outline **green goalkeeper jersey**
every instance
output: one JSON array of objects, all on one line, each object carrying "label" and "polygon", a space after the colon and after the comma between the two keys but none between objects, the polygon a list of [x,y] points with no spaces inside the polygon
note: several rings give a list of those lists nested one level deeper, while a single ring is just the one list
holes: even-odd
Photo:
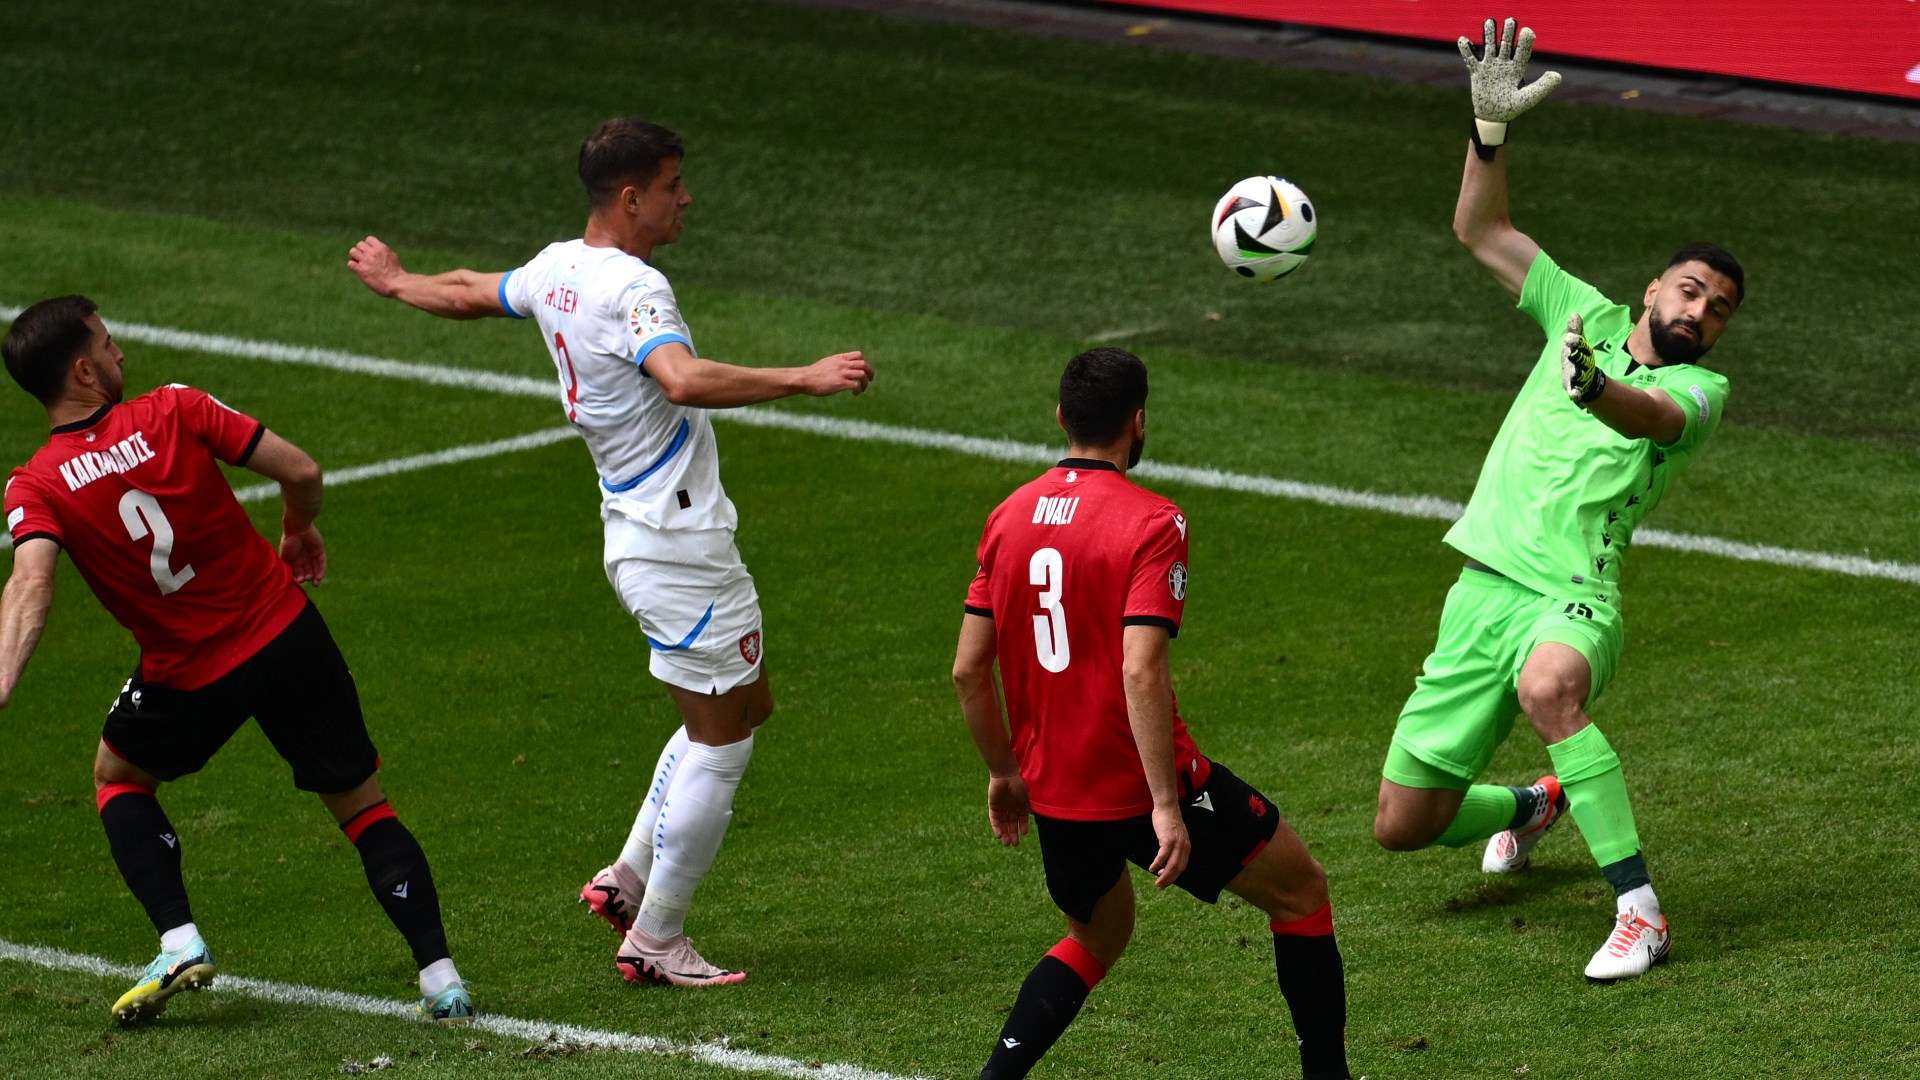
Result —
[{"label": "green goalkeeper jersey", "polygon": [[[1610,301],[1590,285],[1567,273],[1542,251],[1530,266],[1517,304],[1546,332],[1547,342],[1493,442],[1466,510],[1444,537],[1454,549],[1547,596],[1593,593],[1618,606],[1622,561],[1636,528],[1719,424],[1729,388],[1725,377],[1689,363],[1647,368],[1634,362],[1625,345],[1634,324],[1628,308]],[[1569,315],[1580,313],[1596,364],[1612,379],[1640,389],[1658,389],[1670,395],[1686,417],[1679,439],[1668,445],[1621,436],[1568,399],[1561,382],[1561,346]]]}]

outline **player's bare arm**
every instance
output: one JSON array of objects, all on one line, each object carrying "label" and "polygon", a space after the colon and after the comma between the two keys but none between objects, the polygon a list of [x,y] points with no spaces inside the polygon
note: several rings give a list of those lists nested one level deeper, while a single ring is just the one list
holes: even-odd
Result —
[{"label": "player's bare arm", "polygon": [[1549,71],[1524,89],[1519,84],[1532,51],[1533,31],[1524,27],[1516,33],[1514,20],[1508,18],[1500,35],[1496,35],[1492,19],[1485,22],[1482,52],[1477,56],[1467,38],[1461,37],[1457,44],[1469,71],[1475,115],[1474,138],[1469,145],[1453,222],[1454,235],[1509,293],[1517,298],[1540,245],[1514,227],[1509,214],[1505,154],[1498,150],[1505,142],[1509,123],[1543,99],[1559,84],[1560,74]]},{"label": "player's bare arm", "polygon": [[1155,886],[1163,889],[1174,883],[1185,870],[1191,845],[1181,813],[1172,732],[1174,710],[1169,660],[1170,635],[1164,627],[1153,625],[1132,625],[1124,628],[1122,673],[1130,727],[1153,800],[1152,821],[1160,849],[1148,870],[1156,875]]},{"label": "player's bare arm", "polygon": [[456,269],[433,275],[418,274],[407,271],[394,251],[377,237],[369,236],[354,245],[349,254],[348,266],[370,290],[380,296],[395,299],[436,316],[453,319],[472,319],[507,315],[499,300],[499,288],[504,272],[486,273],[463,269]]},{"label": "player's bare arm", "polygon": [[54,573],[60,546],[51,539],[37,537],[26,540],[15,549],[13,568],[0,601],[0,709],[7,706],[43,631],[54,593]]},{"label": "player's bare arm", "polygon": [[280,484],[283,504],[282,533],[279,549],[282,560],[288,564],[297,582],[317,584],[324,579],[326,564],[324,542],[312,523],[321,511],[323,496],[323,473],[316,461],[298,447],[270,431],[265,431],[246,465],[248,469]]},{"label": "player's bare arm", "polygon": [[655,348],[646,358],[646,372],[654,378],[669,401],[675,404],[706,408],[726,408],[755,404],[797,395],[828,396],[844,392],[862,393],[874,379],[873,368],[860,351],[837,353],[803,367],[765,368],[729,364],[696,356],[684,345],[674,342]]},{"label": "player's bare arm", "polygon": [[1030,809],[1026,785],[1021,777],[1004,720],[1002,704],[993,672],[996,642],[994,622],[988,618],[970,613],[964,615],[952,676],[965,721],[977,749],[990,774],[988,793],[989,823],[996,838],[1005,846],[1016,846],[1029,828]]},{"label": "player's bare arm", "polygon": [[1595,363],[1590,345],[1585,339],[1582,317],[1575,314],[1570,316],[1562,344],[1562,381],[1569,398],[1607,426],[1627,438],[1649,438],[1664,446],[1677,441],[1684,432],[1686,416],[1668,394],[1657,388],[1642,389],[1609,379]]}]

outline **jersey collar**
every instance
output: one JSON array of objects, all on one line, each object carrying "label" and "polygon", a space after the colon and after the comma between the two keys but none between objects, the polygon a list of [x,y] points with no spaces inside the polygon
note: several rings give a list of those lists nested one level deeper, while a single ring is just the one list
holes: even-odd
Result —
[{"label": "jersey collar", "polygon": [[55,435],[80,431],[91,427],[102,421],[113,407],[114,403],[109,403],[102,406],[94,413],[84,419],[53,427],[50,433]]},{"label": "jersey collar", "polygon": [[1069,468],[1087,470],[1104,470],[1119,473],[1118,467],[1109,461],[1098,459],[1077,458],[1069,457],[1058,462],[1056,468]]}]

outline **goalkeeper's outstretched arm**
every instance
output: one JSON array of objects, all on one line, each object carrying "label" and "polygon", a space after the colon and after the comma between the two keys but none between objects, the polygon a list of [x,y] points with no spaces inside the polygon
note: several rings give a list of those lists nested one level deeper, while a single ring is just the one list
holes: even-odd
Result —
[{"label": "goalkeeper's outstretched arm", "polygon": [[1482,50],[1478,56],[1465,36],[1456,43],[1469,71],[1474,111],[1474,124],[1453,222],[1455,236],[1512,296],[1518,297],[1540,245],[1514,227],[1509,216],[1505,155],[1501,153],[1510,122],[1534,106],[1560,83],[1558,72],[1548,72],[1526,88],[1519,85],[1532,50],[1534,32],[1524,27],[1516,33],[1514,20],[1507,19],[1502,35],[1496,36],[1492,20],[1486,20]]}]

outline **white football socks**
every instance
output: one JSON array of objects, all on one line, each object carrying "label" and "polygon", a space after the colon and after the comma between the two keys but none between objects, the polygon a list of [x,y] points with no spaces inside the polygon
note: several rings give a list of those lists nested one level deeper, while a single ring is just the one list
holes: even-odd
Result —
[{"label": "white football socks", "polygon": [[199,934],[196,923],[189,922],[165,931],[161,936],[161,952],[173,952],[186,948]]},{"label": "white football socks", "polygon": [[1617,913],[1623,914],[1631,909],[1648,922],[1658,926],[1662,918],[1659,902],[1652,886],[1648,884],[1639,886],[1617,896]]},{"label": "white football socks", "polygon": [[419,970],[419,986],[423,997],[432,998],[448,988],[462,982],[451,958],[443,958]]},{"label": "white football socks", "polygon": [[719,746],[690,743],[683,763],[675,772],[655,823],[653,863],[635,926],[655,939],[666,940],[681,936],[694,892],[711,867],[731,819],[733,798],[752,754],[752,735],[740,742]]},{"label": "white football socks", "polygon": [[661,805],[665,799],[675,772],[686,757],[690,741],[684,725],[670,737],[661,753],[650,785],[618,860],[642,886],[647,882],[652,865],[654,832]]}]

